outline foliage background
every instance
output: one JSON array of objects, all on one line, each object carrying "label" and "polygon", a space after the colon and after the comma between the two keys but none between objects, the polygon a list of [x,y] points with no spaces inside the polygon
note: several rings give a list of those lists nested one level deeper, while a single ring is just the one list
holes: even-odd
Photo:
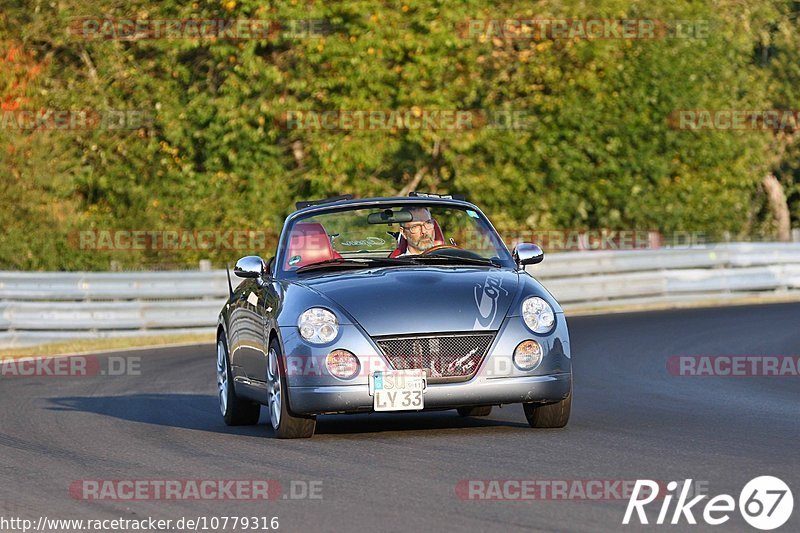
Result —
[{"label": "foliage background", "polygon": [[[777,232],[761,181],[771,172],[781,181],[795,228],[800,220],[800,144],[793,132],[678,131],[669,127],[666,117],[675,109],[800,109],[800,3],[783,0],[741,0],[642,2],[620,0],[512,2],[445,1],[409,2],[234,1],[158,2],[6,1],[0,16],[0,103],[4,112],[22,109],[141,109],[153,114],[153,125],[133,131],[24,131],[0,128],[0,269],[107,270],[113,260],[124,268],[194,267],[200,258],[210,258],[217,267],[249,252],[271,255],[271,250],[210,250],[107,252],[80,250],[73,239],[76,231],[91,229],[251,229],[267,232],[269,249],[296,200],[350,193],[360,196],[404,194],[409,190],[464,193],[485,210],[502,233],[547,229],[641,229],[702,232],[717,239],[771,239]],[[265,40],[83,40],[67,32],[73,17],[263,19],[325,19],[333,29],[324,37],[298,38],[281,34]],[[288,130],[278,125],[287,110],[408,109],[525,110],[533,126],[527,131],[330,131]],[[465,37],[458,29],[468,18],[635,18],[709,21],[709,36],[703,39],[610,40],[536,40]]]}]

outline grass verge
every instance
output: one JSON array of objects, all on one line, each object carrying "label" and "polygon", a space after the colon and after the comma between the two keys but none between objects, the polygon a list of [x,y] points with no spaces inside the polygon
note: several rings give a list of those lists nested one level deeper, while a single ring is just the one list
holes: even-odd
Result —
[{"label": "grass verge", "polygon": [[0,349],[0,357],[7,358],[65,355],[89,352],[104,352],[123,349],[153,347],[178,344],[192,344],[215,343],[214,332],[206,334],[157,335],[136,337],[121,337],[94,339],[77,339],[27,347]]}]

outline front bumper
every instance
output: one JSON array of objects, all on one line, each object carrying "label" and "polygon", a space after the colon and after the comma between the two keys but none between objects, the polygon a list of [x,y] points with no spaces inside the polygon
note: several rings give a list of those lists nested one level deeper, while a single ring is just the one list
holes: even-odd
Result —
[{"label": "front bumper", "polygon": [[[529,402],[551,403],[562,400],[570,393],[572,370],[568,331],[563,315],[558,313],[556,330],[546,335],[530,334],[520,317],[507,317],[476,374],[467,381],[452,383],[428,384],[424,397],[425,409],[441,409],[475,405],[492,405]],[[313,348],[301,340],[296,327],[280,327],[281,341],[284,348],[284,368],[288,368],[287,385],[288,406],[294,413],[306,415],[349,412],[368,412],[373,410],[373,397],[369,395],[368,376],[371,372],[391,368],[370,337],[356,325],[342,325],[340,329],[340,338],[329,346]],[[362,361],[362,369],[358,376],[349,381],[332,377],[325,367],[325,356],[334,348],[348,349]],[[541,345],[545,354],[542,363],[533,371],[522,371],[513,364],[511,355],[520,341],[535,338]]]},{"label": "front bumper", "polygon": [[[572,373],[557,373],[559,374],[512,377],[477,377],[467,382],[459,383],[428,385],[424,395],[425,409],[439,409],[475,405],[492,405],[529,402],[553,403],[566,398],[571,392]],[[345,385],[306,387],[291,387],[288,392],[290,409],[295,413],[308,415],[350,412],[368,412],[373,410],[373,397],[369,395],[368,385]]]}]

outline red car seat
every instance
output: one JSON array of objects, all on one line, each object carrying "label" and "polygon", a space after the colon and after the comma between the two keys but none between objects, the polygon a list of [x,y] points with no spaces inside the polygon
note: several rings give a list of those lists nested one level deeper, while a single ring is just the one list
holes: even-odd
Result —
[{"label": "red car seat", "polygon": [[[289,240],[288,252],[286,258],[285,269],[296,268],[311,264],[333,259],[342,259],[341,255],[333,249],[330,239],[321,223],[315,222],[301,222],[294,225]],[[295,257],[299,257],[299,261],[289,263]]]}]

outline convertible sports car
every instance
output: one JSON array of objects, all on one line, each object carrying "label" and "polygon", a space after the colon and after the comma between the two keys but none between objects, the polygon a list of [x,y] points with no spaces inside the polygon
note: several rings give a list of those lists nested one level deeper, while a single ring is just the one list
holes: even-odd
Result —
[{"label": "convertible sports car", "polygon": [[303,203],[285,220],[276,255],[267,262],[254,255],[238,260],[233,272],[244,280],[231,294],[219,317],[217,332],[217,379],[221,412],[227,425],[257,424],[261,405],[267,405],[273,428],[279,438],[312,437],[318,414],[455,409],[463,416],[487,416],[495,405],[521,403],[531,428],[564,427],[569,420],[572,394],[572,369],[567,325],[560,305],[523,267],[543,261],[543,251],[534,244],[518,244],[511,255],[485,215],[473,204],[455,197],[412,193],[408,197],[353,199],[349,196]]}]

